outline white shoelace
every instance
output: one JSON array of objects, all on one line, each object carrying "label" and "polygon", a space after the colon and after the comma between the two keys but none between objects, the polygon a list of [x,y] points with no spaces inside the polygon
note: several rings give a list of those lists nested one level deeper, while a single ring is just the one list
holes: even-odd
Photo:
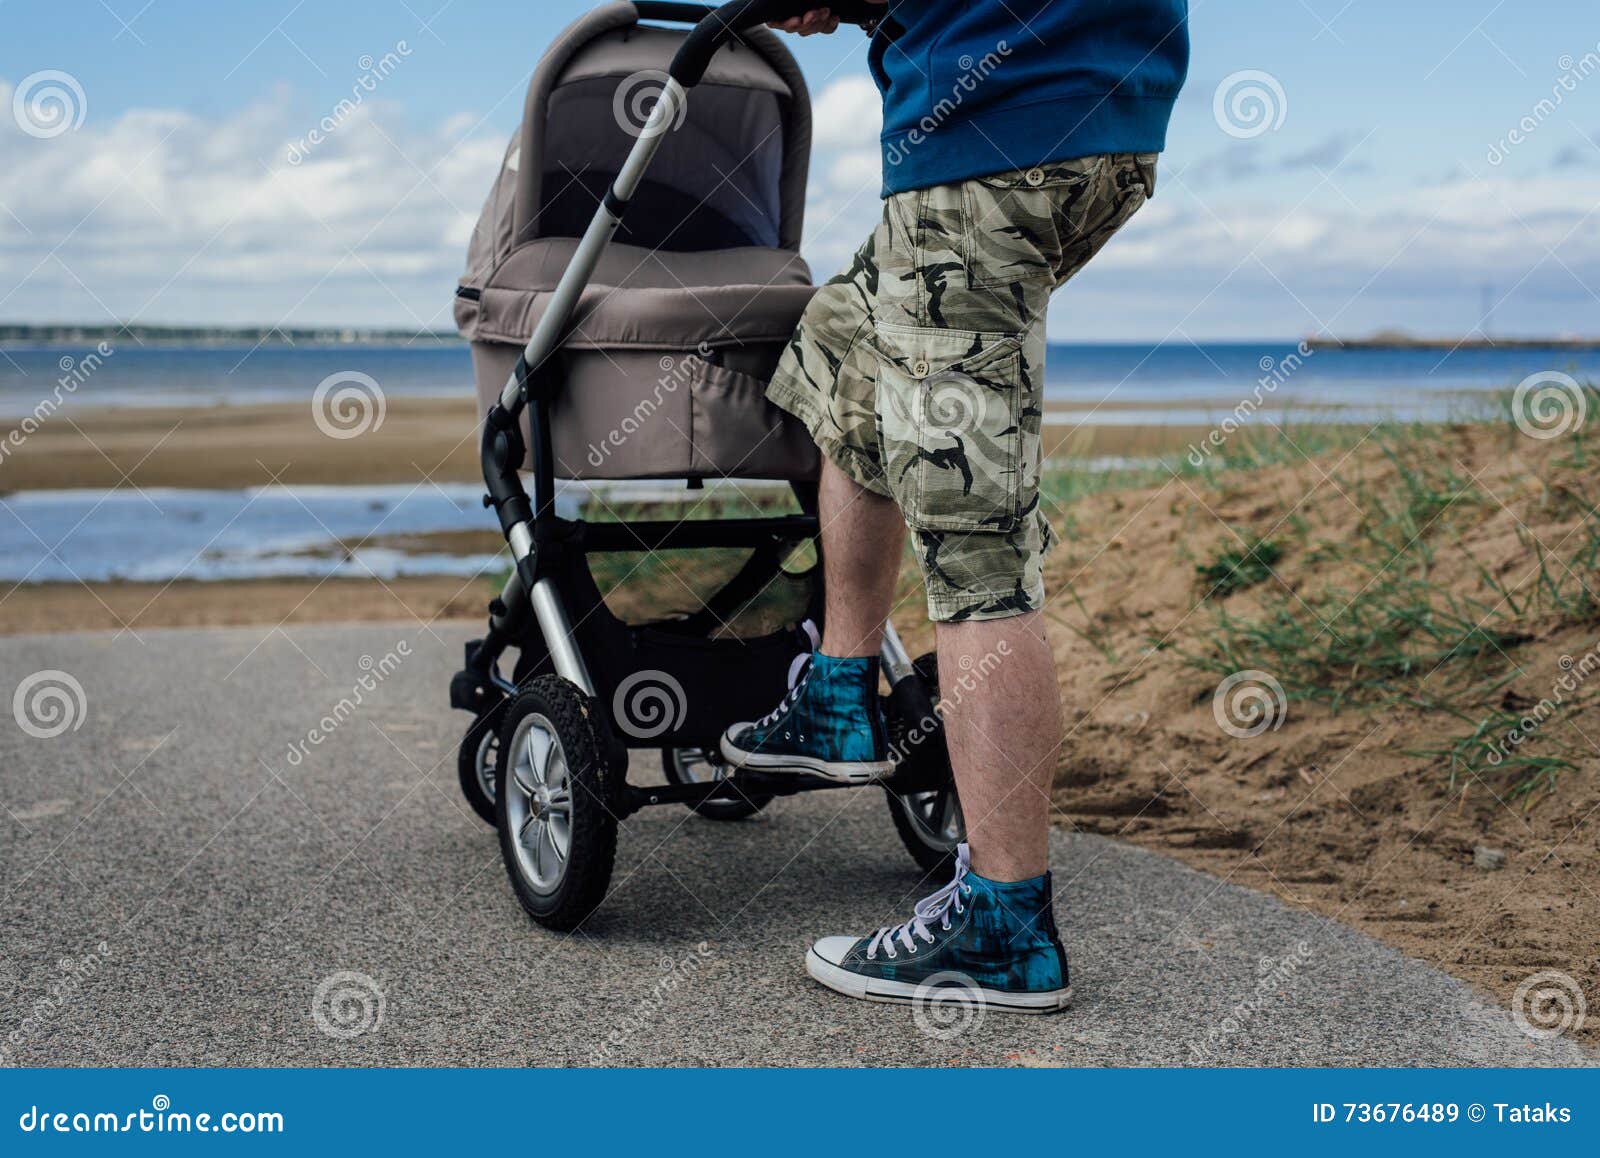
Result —
[{"label": "white shoelace", "polygon": [[791,662],[787,678],[787,685],[791,690],[795,687],[812,653],[820,649],[821,643],[820,633],[814,621],[807,619],[800,624],[810,642],[810,650],[798,653]]},{"label": "white shoelace", "polygon": [[797,660],[797,668],[791,672],[789,689],[774,709],[766,715],[755,721],[754,727],[764,727],[775,722],[792,707],[804,690],[804,680],[800,677],[806,670],[805,664],[811,659],[810,654],[802,654]]},{"label": "white shoelace", "polygon": [[930,944],[936,941],[931,927],[936,921],[943,932],[951,929],[951,914],[959,915],[966,911],[960,897],[971,894],[971,887],[964,884],[964,878],[969,871],[968,845],[959,844],[954,878],[949,884],[917,902],[911,919],[898,926],[880,928],[869,943],[866,954],[867,960],[875,960],[881,947],[890,959],[897,957],[896,942],[904,946],[908,953],[916,954],[919,942]]}]

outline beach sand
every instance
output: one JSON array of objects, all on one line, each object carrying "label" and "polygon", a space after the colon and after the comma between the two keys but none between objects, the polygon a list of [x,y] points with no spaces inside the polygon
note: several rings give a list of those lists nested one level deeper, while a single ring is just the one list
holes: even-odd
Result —
[{"label": "beach sand", "polygon": [[0,461],[0,491],[126,486],[231,489],[280,483],[317,484],[406,483],[431,478],[441,481],[469,481],[477,477],[476,412],[471,400],[393,399],[388,403],[382,424],[355,437],[339,439],[318,430],[310,405],[265,405],[179,408],[63,409]]},{"label": "beach sand", "polygon": [[[333,438],[317,428],[310,405],[265,405],[185,408],[63,409],[0,459],[0,493],[28,489],[140,487],[240,488],[278,483],[293,484],[409,483],[429,479],[441,482],[478,481],[476,410],[471,399],[390,398],[382,424],[353,438]],[[1206,434],[1208,428],[1141,422],[1139,416],[1163,407],[1134,405],[1102,408],[1100,418],[1127,413],[1127,422],[1075,427],[1047,421],[1046,453],[1053,456],[1145,456],[1179,451]]]},{"label": "beach sand", "polygon": [[[1055,822],[1142,845],[1351,925],[1477,985],[1508,1006],[1530,974],[1554,969],[1586,993],[1590,1012],[1577,1040],[1600,1045],[1600,757],[1600,700],[1589,686],[1564,691],[1600,654],[1600,610],[1592,562],[1600,547],[1592,437],[1532,440],[1505,424],[1392,432],[1316,459],[1088,495],[1073,505],[1069,534],[1045,566],[1051,628],[1069,730],[1054,788]],[[1290,694],[1244,739],[1225,732],[1217,692],[1225,677],[1247,668],[1278,676]],[[1229,594],[1197,571],[1263,536],[1282,552],[1259,580]],[[918,621],[901,630],[914,650],[932,647],[932,630]],[[1197,968],[1214,947],[1193,941]],[[1166,930],[1182,913],[1153,917]],[[1566,761],[1541,775],[1538,760]]]}]

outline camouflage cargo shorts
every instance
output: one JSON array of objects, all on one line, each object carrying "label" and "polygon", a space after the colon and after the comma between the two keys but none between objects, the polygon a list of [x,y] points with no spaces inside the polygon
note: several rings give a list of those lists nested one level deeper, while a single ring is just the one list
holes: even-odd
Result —
[{"label": "camouflage cargo shorts", "polygon": [[937,622],[996,618],[1037,609],[1043,604],[1042,560],[1053,536],[1039,501],[1045,310],[1051,293],[1086,264],[1154,191],[1155,154],[1120,154],[1082,158],[889,196],[880,223],[846,270],[818,289],[776,371],[766,396],[805,423],[822,451],[859,485],[895,500],[913,534],[926,585],[929,614]]}]

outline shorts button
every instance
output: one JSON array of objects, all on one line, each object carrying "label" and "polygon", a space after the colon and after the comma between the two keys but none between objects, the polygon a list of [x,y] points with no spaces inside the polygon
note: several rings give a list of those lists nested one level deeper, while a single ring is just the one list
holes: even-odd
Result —
[{"label": "shorts button", "polygon": [[911,369],[912,375],[919,379],[927,376],[930,370],[929,362],[919,359],[912,364]]},{"label": "shorts button", "polygon": [[1035,167],[1028,170],[1025,175],[1025,179],[1030,186],[1037,187],[1043,184],[1045,180],[1045,174],[1042,168]]}]

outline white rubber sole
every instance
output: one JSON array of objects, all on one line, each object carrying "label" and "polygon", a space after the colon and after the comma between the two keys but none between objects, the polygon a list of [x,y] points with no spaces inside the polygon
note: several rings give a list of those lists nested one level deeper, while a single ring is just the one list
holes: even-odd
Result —
[{"label": "white rubber sole", "polygon": [[[806,955],[806,970],[814,980],[834,991],[854,998],[882,1003],[915,1004],[932,1000],[938,990],[925,990],[913,983],[867,977],[828,962],[812,949]],[[1046,1014],[1064,1010],[1071,1005],[1071,987],[1039,993],[1016,993],[989,989],[974,985],[959,990],[970,1000],[980,1002],[986,1010],[1023,1014]]]},{"label": "white rubber sole", "polygon": [[[748,752],[732,744],[727,733],[720,738],[720,750],[725,759],[736,767],[767,772],[784,772],[816,776],[833,782],[860,785],[874,783],[893,772],[893,761],[865,762],[828,762],[801,756]],[[746,725],[737,725],[729,731],[737,730]]]}]

